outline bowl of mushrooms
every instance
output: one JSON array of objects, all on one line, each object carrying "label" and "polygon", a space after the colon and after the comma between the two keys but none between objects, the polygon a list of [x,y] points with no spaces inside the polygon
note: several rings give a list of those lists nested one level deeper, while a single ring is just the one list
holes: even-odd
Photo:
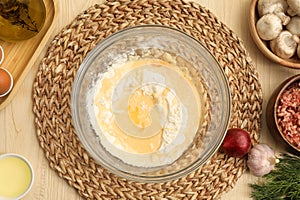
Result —
[{"label": "bowl of mushrooms", "polygon": [[300,0],[252,0],[250,6],[250,25],[250,32],[254,41],[263,54],[268,58],[273,61],[287,67],[300,69]]}]

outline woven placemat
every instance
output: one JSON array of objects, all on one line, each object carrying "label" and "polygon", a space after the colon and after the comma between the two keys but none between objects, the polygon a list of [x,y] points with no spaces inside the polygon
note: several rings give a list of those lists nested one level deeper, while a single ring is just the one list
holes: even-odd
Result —
[{"label": "woven placemat", "polygon": [[80,195],[88,199],[217,199],[226,191],[232,188],[238,179],[246,169],[245,158],[241,159],[230,158],[220,152],[216,153],[206,164],[187,176],[170,182],[155,184],[151,183],[139,183],[123,179],[109,172],[96,163],[89,155],[81,144],[74,130],[70,106],[70,98],[74,79],[79,66],[90,50],[104,38],[121,29],[132,26],[143,24],[161,24],[182,30],[202,42],[214,55],[221,64],[228,78],[232,94],[232,113],[230,127],[239,127],[249,131],[253,144],[258,143],[260,124],[260,118],[262,107],[261,87],[258,80],[257,73],[240,39],[225,25],[216,18],[210,11],[195,3],[190,3],[179,0],[123,0],[119,1],[110,1],[100,5],[93,6],[76,17],[71,24],[64,28],[53,40],[49,46],[48,50],[39,67],[33,87],[33,107],[38,138],[51,167],[72,186],[77,189]]}]

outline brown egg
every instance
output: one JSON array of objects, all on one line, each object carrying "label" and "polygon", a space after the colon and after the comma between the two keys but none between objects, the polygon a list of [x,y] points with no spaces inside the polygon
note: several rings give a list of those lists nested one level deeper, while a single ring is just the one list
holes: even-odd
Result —
[{"label": "brown egg", "polygon": [[5,69],[1,68],[0,69],[0,96],[4,94],[10,90],[12,82],[11,78],[9,74]]}]

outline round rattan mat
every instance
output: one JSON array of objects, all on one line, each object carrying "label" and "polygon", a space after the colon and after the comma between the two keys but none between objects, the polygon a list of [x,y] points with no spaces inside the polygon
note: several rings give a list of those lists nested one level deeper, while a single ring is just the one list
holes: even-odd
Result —
[{"label": "round rattan mat", "polygon": [[180,0],[123,0],[107,2],[103,4],[93,6],[79,15],[53,39],[44,58],[41,63],[33,87],[33,107],[38,138],[51,167],[72,186],[77,189],[80,195],[88,199],[217,199],[226,191],[232,188],[238,179],[246,169],[245,158],[241,159],[230,158],[220,152],[216,153],[206,164],[187,176],[173,181],[158,184],[150,183],[139,183],[123,179],[109,172],[95,162],[88,154],[81,144],[74,130],[70,107],[72,86],[77,70],[89,51],[104,38],[117,31],[124,28],[141,24],[161,24],[182,30],[202,42],[214,55],[223,67],[228,79],[232,94],[232,111],[230,127],[240,127],[249,131],[253,144],[258,143],[262,102],[261,87],[258,81],[257,72],[250,59],[240,39],[208,10],[197,4],[185,2]]}]

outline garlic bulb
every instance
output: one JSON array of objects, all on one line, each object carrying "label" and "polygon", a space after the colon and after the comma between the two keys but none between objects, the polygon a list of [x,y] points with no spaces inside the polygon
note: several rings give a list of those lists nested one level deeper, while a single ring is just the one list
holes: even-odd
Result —
[{"label": "garlic bulb", "polygon": [[248,156],[247,165],[251,173],[256,176],[262,176],[269,173],[269,172],[275,168],[276,159],[274,151],[267,145],[265,144],[257,144],[252,148],[248,154]]}]

